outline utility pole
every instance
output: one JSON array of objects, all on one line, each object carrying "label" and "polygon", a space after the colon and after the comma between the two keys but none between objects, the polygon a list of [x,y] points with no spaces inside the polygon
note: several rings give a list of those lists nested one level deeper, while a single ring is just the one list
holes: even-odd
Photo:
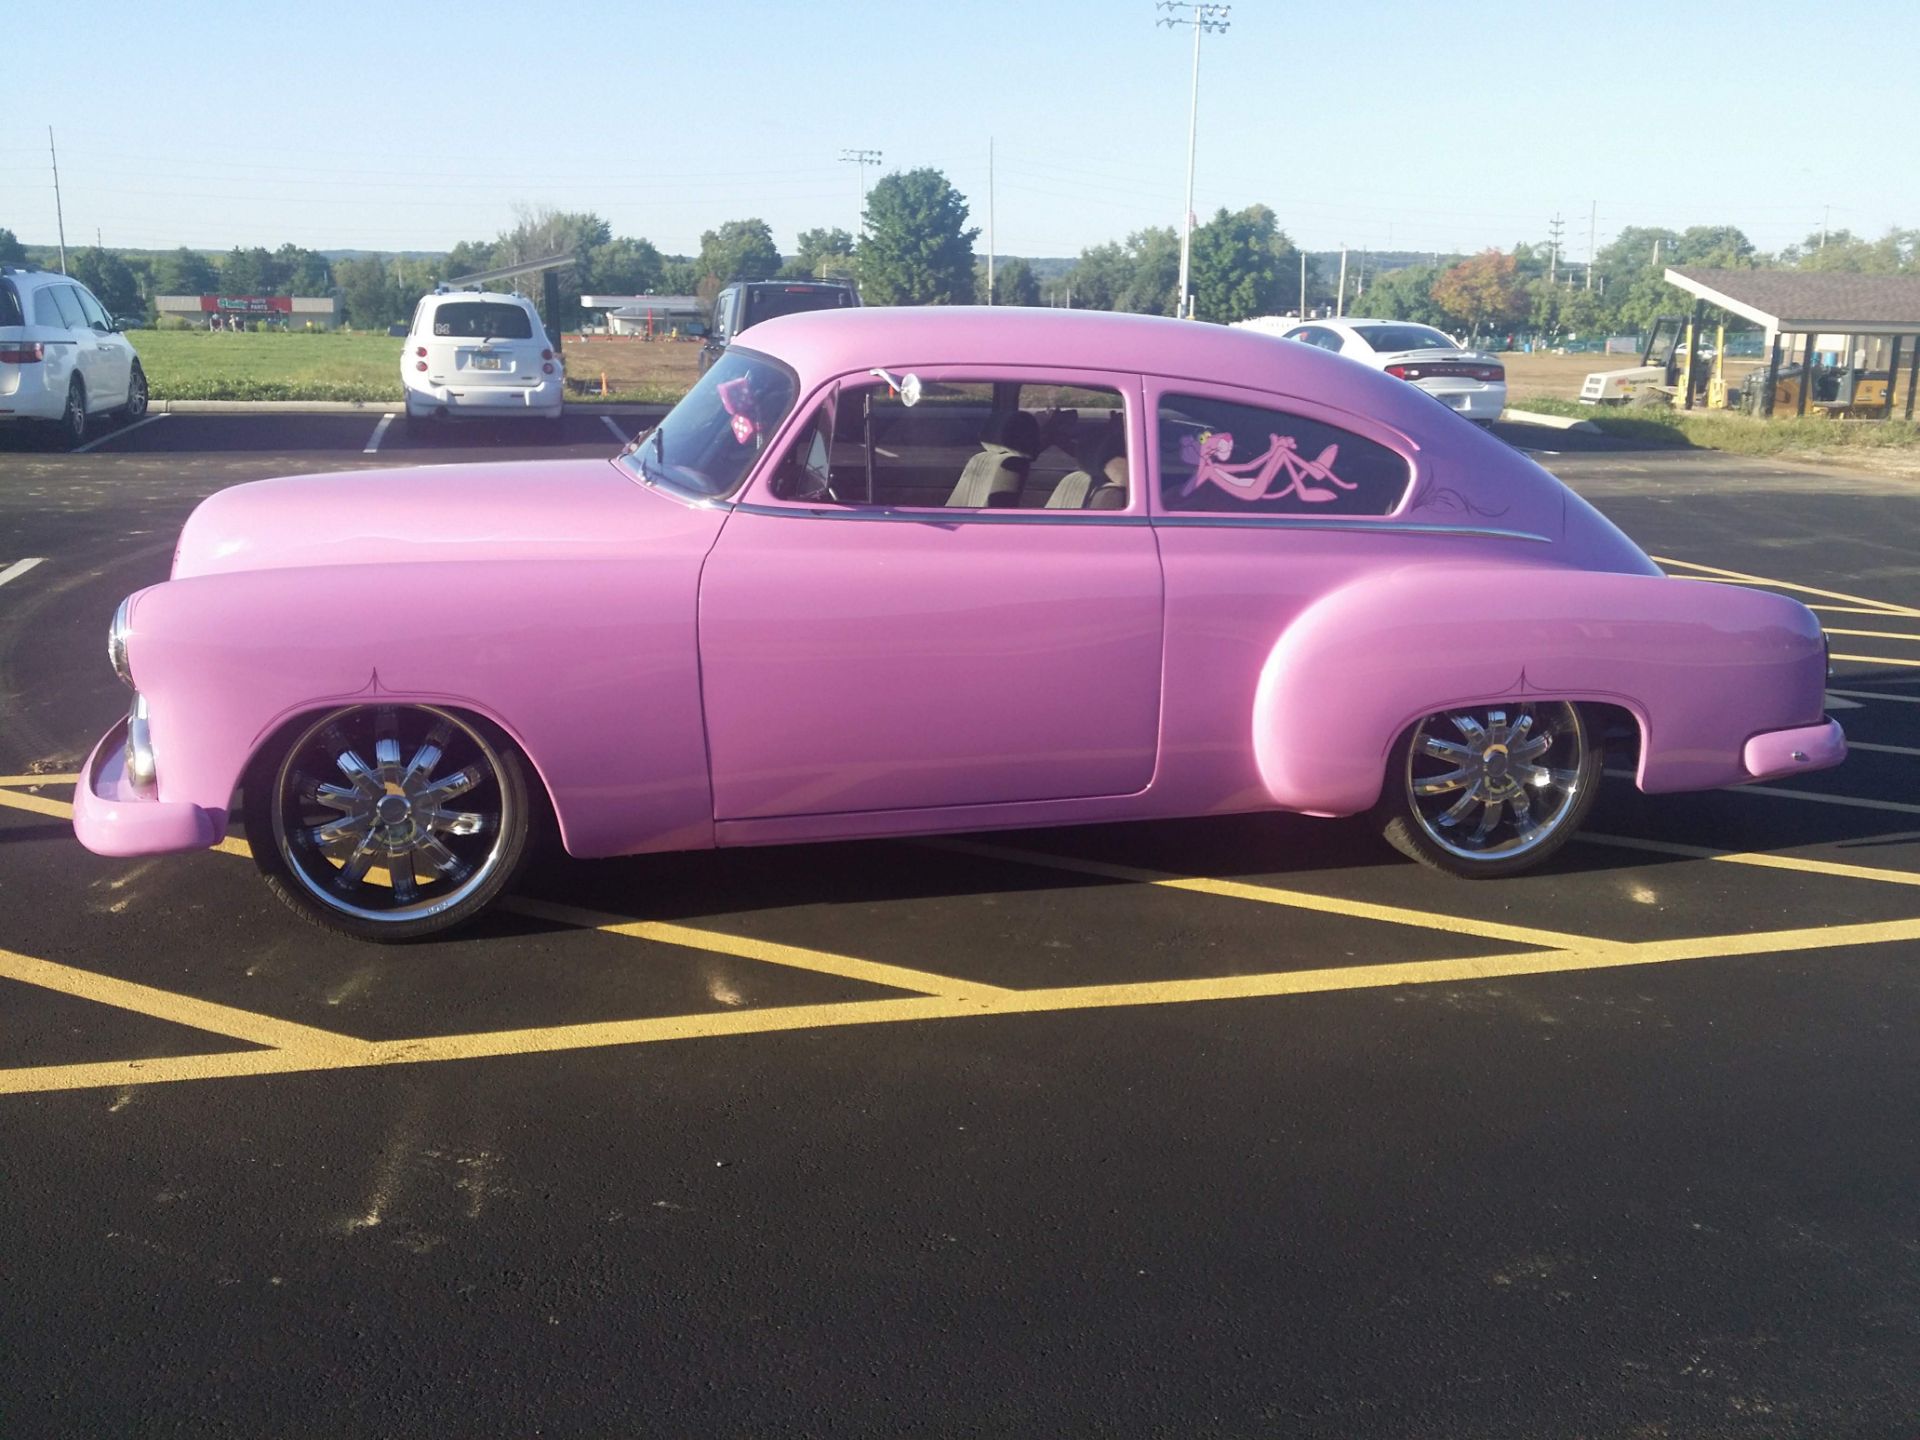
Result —
[{"label": "utility pole", "polygon": [[60,267],[63,275],[67,273],[67,267],[64,237],[64,223],[57,164],[57,152],[55,148],[53,127],[49,124],[49,145],[56,202],[56,211],[58,230]]},{"label": "utility pole", "polygon": [[1206,32],[1223,33],[1230,27],[1231,4],[1198,3],[1194,0],[1157,0],[1157,8],[1170,13],[1156,21],[1157,25],[1171,28],[1187,24],[1193,29],[1193,51],[1189,127],[1189,147],[1185,201],[1181,229],[1182,239],[1177,314],[1183,318],[1194,318],[1190,290],[1190,251],[1193,222],[1193,197],[1197,126],[1198,81],[1201,36]]},{"label": "utility pole", "polygon": [[1825,205],[1823,209],[1823,216],[1820,235],[1819,249],[1823,251],[1826,244],[1831,205]]},{"label": "utility pole", "polygon": [[995,258],[994,245],[994,171],[993,160],[994,142],[990,135],[989,140],[989,207],[987,231],[987,284],[986,303],[991,307],[994,303]]},{"label": "utility pole", "polygon": [[1564,225],[1561,215],[1557,213],[1549,223],[1551,241],[1550,256],[1549,281],[1550,286],[1556,283],[1558,260],[1560,253],[1562,232]]},{"label": "utility pole", "polygon": [[1591,203],[1590,216],[1589,262],[1588,262],[1585,287],[1589,292],[1593,289],[1594,267],[1597,251],[1597,200]]},{"label": "utility pole", "polygon": [[1303,321],[1307,319],[1307,258],[1306,253],[1303,249],[1300,253],[1300,294],[1298,316]]},{"label": "utility pole", "polygon": [[883,158],[880,149],[842,149],[839,159],[843,162],[856,164],[859,170],[860,184],[860,210],[855,229],[856,243],[861,236],[865,225],[864,213],[866,189],[864,175],[868,165],[878,166]]},{"label": "utility pole", "polygon": [[1341,251],[1341,261],[1339,281],[1339,289],[1336,301],[1336,318],[1344,315],[1344,306],[1346,291],[1348,256],[1347,247],[1343,244]]}]

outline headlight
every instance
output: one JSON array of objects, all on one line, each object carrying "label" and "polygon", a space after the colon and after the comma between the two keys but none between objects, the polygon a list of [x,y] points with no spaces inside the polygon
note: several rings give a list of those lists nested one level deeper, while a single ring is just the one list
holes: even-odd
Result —
[{"label": "headlight", "polygon": [[123,683],[132,688],[134,684],[128,661],[128,641],[130,633],[130,605],[132,596],[122,600],[116,611],[111,624],[108,645],[109,660],[115,674]]}]

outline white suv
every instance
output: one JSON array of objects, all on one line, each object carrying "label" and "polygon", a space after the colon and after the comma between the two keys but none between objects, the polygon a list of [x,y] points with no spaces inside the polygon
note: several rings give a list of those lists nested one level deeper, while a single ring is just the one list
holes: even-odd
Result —
[{"label": "white suv", "polygon": [[7,266],[0,268],[0,424],[50,421],[60,439],[71,448],[85,441],[90,417],[112,412],[130,421],[144,416],[148,401],[147,382],[134,348],[90,291],[66,275]]},{"label": "white suv", "polygon": [[464,416],[526,415],[557,421],[563,412],[564,367],[532,303],[519,295],[442,288],[422,298],[416,307],[400,362],[409,420]]}]

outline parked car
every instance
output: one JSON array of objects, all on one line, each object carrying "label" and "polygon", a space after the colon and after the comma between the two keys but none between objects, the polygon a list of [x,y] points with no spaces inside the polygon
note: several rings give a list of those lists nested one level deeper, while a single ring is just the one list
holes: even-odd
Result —
[{"label": "parked car", "polygon": [[826,309],[854,308],[860,303],[857,291],[850,284],[834,282],[773,281],[737,282],[722,289],[715,299],[711,324],[706,328],[698,366],[703,372],[743,330],[777,316]]},{"label": "parked car", "polygon": [[115,415],[131,421],[146,414],[149,387],[138,357],[122,328],[83,284],[63,274],[6,266],[0,268],[0,425],[38,424],[70,448],[84,443],[94,416]]},{"label": "parked car", "polygon": [[1519,451],[1448,417],[1410,386],[1318,351],[1224,328],[1100,312],[943,308],[818,312],[770,320],[724,354],[664,420],[615,457],[355,472],[250,483],[214,493],[187,520],[169,580],[129,595],[112,622],[109,654],[135,699],[85,764],[73,823],[86,846],[109,856],[191,850],[221,841],[239,796],[252,852],[274,891],[309,919],[367,939],[406,939],[473,918],[507,888],[546,815],[575,857],[1277,809],[1371,819],[1412,858],[1465,877],[1502,876],[1539,864],[1573,836],[1592,802],[1610,744],[1649,793],[1701,789],[1818,770],[1844,758],[1841,728],[1824,716],[1825,637],[1807,608],[1771,593],[1672,581],[1603,516]]},{"label": "parked car", "polygon": [[1464,417],[1488,425],[1506,408],[1505,367],[1492,355],[1466,349],[1444,333],[1430,326],[1407,322],[1346,318],[1310,321],[1291,328],[1283,335],[1356,360],[1416,385]]},{"label": "parked car", "polygon": [[525,416],[557,422],[562,415],[565,388],[563,362],[557,341],[549,337],[532,302],[519,295],[441,288],[417,302],[400,361],[408,421],[478,417]]}]

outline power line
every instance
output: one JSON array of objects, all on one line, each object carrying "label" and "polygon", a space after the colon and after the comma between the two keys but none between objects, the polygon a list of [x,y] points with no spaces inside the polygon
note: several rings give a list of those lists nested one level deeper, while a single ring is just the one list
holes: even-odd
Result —
[{"label": "power line", "polygon": [[857,164],[860,180],[860,209],[855,228],[856,239],[864,231],[866,195],[865,170],[869,164],[878,167],[882,160],[882,150],[863,148],[843,148],[839,158],[841,162]]}]

